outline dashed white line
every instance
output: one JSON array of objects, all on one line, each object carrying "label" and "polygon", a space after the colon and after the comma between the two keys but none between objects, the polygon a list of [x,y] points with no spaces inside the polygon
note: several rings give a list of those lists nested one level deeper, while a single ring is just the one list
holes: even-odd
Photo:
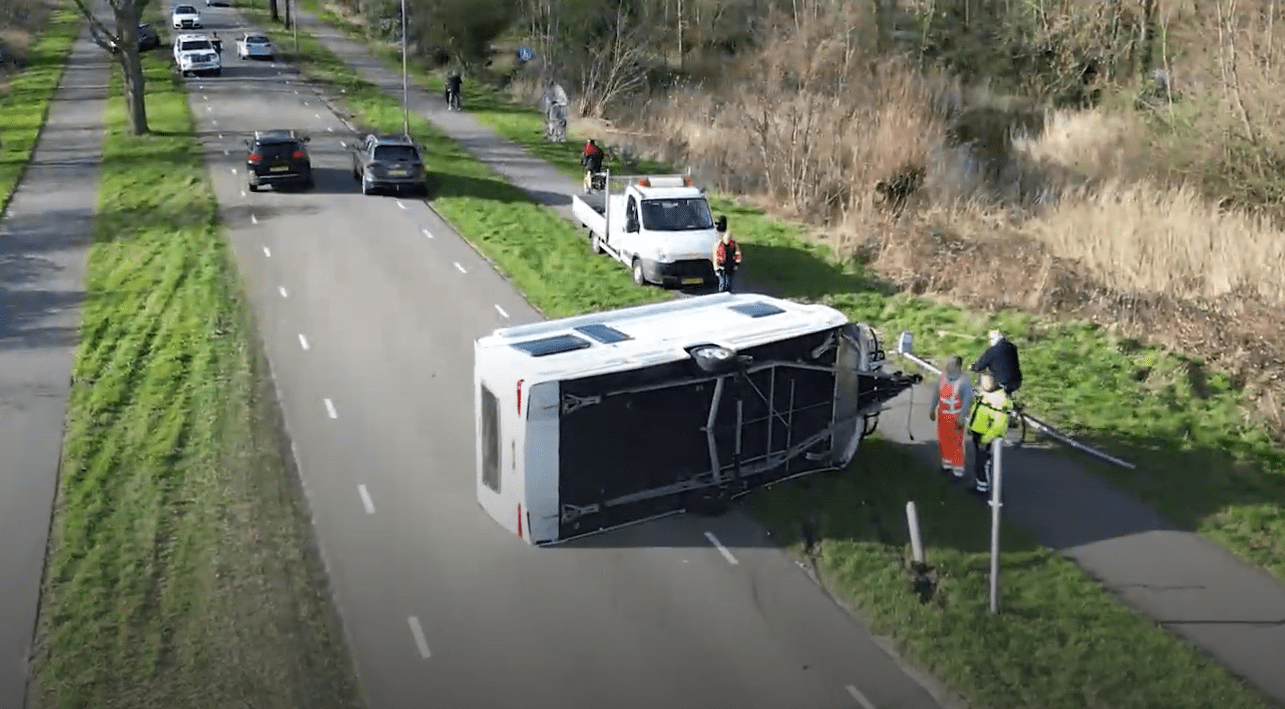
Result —
[{"label": "dashed white line", "polygon": [[509,314],[499,305],[497,304],[494,306],[496,310],[501,316],[505,318],[510,318]]},{"label": "dashed white line", "polygon": [[458,262],[454,262],[454,264],[455,268],[461,272],[466,274],[467,272],[463,266]]},{"label": "dashed white line", "polygon": [[342,141],[341,139],[341,147],[346,148],[347,146],[347,145],[346,141]]},{"label": "dashed white line", "polygon": [[203,100],[208,100],[208,95],[204,95],[202,96]]},{"label": "dashed white line", "polygon": [[329,132],[333,133],[335,128],[327,126],[328,133]]},{"label": "dashed white line", "polygon": [[215,119],[216,120],[212,120],[211,123],[213,125],[217,125],[218,123],[219,122]]},{"label": "dashed white line", "polygon": [[337,412],[335,407],[332,401],[327,397],[324,402],[329,418],[333,419],[337,419]]},{"label": "dashed white line", "polygon": [[848,692],[857,702],[863,709],[876,709],[875,705],[869,700],[854,686],[850,685],[845,687]]},{"label": "dashed white line", "polygon": [[408,622],[418,650],[422,658],[426,659],[430,658],[430,652],[424,634],[422,627],[418,618],[414,616],[409,616]]},{"label": "dashed white line", "polygon": [[316,113],[315,116],[318,119],[322,118],[321,117],[319,113]]},{"label": "dashed white line", "polygon": [[433,239],[434,238],[431,232],[426,228],[425,227],[422,231],[422,232],[425,237],[429,239]]},{"label": "dashed white line", "polygon": [[235,168],[231,168],[231,173],[234,175],[238,174],[237,173],[237,169]]},{"label": "dashed white line", "polygon": [[405,204],[400,200],[396,200],[397,205],[402,209],[405,210],[406,208]]},{"label": "dashed white line", "polygon": [[207,106],[207,112],[212,111],[212,107],[211,106]]},{"label": "dashed white line", "polygon": [[297,94],[301,93],[296,89],[294,92]]},{"label": "dashed white line", "polygon": [[279,287],[279,292],[282,298],[288,298],[288,294],[287,290],[283,287]]},{"label": "dashed white line", "polygon": [[372,499],[365,485],[359,483],[358,488],[359,495],[367,514],[374,514],[375,511]]},{"label": "dashed white line", "polygon": [[269,248],[265,246],[263,249],[264,253],[266,257],[271,257],[271,252]]},{"label": "dashed white line", "polygon": [[307,101],[305,101],[303,102],[304,106],[308,106],[309,104],[309,102]]},{"label": "dashed white line", "polygon": [[256,224],[257,226],[258,222],[257,217],[253,214],[251,214],[251,218],[252,224]]},{"label": "dashed white line", "polygon": [[228,149],[224,149],[223,152],[225,156],[231,155],[230,154],[230,150]]},{"label": "dashed white line", "polygon": [[711,544],[715,546],[722,555],[729,563],[734,565],[739,564],[737,560],[731,553],[718,539],[712,532],[705,532],[704,535]]},{"label": "dashed white line", "polygon": [[246,191],[245,190],[241,190],[240,192],[240,196],[243,197],[247,196],[246,195]]},{"label": "dashed white line", "polygon": [[300,333],[299,332],[298,337],[302,349],[306,351],[310,349],[310,346],[304,334]]},{"label": "dashed white line", "polygon": [[223,134],[219,134],[219,139],[222,140],[224,139],[224,135]]}]

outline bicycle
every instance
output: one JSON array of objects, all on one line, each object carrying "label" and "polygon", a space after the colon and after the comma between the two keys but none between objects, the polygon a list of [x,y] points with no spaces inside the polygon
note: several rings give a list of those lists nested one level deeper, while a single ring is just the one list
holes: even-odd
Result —
[{"label": "bicycle", "polygon": [[461,109],[461,104],[460,93],[448,91],[446,98],[448,111],[454,111],[459,112]]},{"label": "bicycle", "polygon": [[1024,415],[1024,405],[1016,397],[1016,392],[1009,396],[1011,406],[1008,419],[1008,424],[1005,439],[1006,445],[1013,448],[1019,448],[1025,443],[1028,431],[1028,423]]}]

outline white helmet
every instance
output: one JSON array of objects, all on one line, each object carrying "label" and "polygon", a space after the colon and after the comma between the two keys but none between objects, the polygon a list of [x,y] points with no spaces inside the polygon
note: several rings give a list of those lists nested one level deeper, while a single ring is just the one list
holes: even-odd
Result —
[{"label": "white helmet", "polygon": [[989,342],[992,346],[996,344],[1005,338],[1002,332],[998,330],[989,330]]}]

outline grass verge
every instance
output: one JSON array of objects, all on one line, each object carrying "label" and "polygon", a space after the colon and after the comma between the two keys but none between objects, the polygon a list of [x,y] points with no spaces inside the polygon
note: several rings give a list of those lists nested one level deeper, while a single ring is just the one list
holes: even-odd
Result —
[{"label": "grass verge", "polygon": [[[746,276],[758,287],[780,295],[824,302],[881,329],[889,341],[902,329],[914,330],[920,354],[937,359],[954,353],[971,360],[985,349],[984,332],[1000,326],[1023,348],[1024,397],[1029,409],[1067,432],[1137,464],[1137,471],[1108,468],[1081,457],[1076,460],[1157,506],[1173,522],[1196,531],[1285,581],[1285,455],[1265,423],[1250,414],[1240,383],[1223,374],[1206,370],[1202,360],[1113,335],[1111,331],[1085,322],[1051,321],[1016,312],[980,313],[904,293],[894,294],[857,263],[841,262],[802,226],[769,216],[761,210],[715,194],[710,201],[715,210],[727,214],[746,251]],[[476,119],[572,177],[579,177],[579,143],[552,144],[543,141],[543,118],[537,110],[516,104],[503,92],[475,81],[465,84],[465,108]],[[442,90],[442,79],[420,63],[412,66],[412,81],[436,94]],[[354,39],[365,40],[360,29],[326,9],[320,17]],[[373,54],[401,69],[394,47],[371,42]],[[644,161],[642,171],[670,172],[672,167]]]},{"label": "grass verge", "polygon": [[0,161],[0,216],[6,211],[16,187],[29,163],[39,134],[47,118],[52,99],[63,73],[67,59],[82,21],[74,6],[68,3],[49,16],[37,42],[32,46],[27,68],[7,79],[7,86],[0,90]]},{"label": "grass verge", "polygon": [[[798,520],[807,515],[817,520],[822,537],[819,565],[839,590],[868,613],[876,626],[897,638],[906,652],[975,704],[996,707],[1205,707],[1212,703],[1240,707],[1268,707],[1259,695],[1145,618],[1136,617],[1075,566],[1008,529],[1004,565],[1007,614],[995,619],[986,615],[984,584],[987,519],[981,507],[963,503],[947,484],[919,466],[900,448],[875,440],[859,456],[859,469],[900,471],[900,475],[832,475],[803,486],[782,486],[754,497],[755,510],[798,550]],[[463,236],[507,269],[513,259],[535,259],[524,279],[534,279],[532,290],[516,279],[528,298],[543,309],[561,314],[631,304],[640,292],[623,277],[605,281],[588,301],[576,293],[585,274],[595,274],[607,260],[590,256],[581,234],[547,221],[529,223],[514,246],[494,240],[486,228],[459,213],[448,213],[449,187],[433,203],[453,220]],[[887,299],[858,274],[847,273],[815,252],[795,246],[802,237],[790,227],[772,224],[755,242],[760,254],[776,247],[793,266],[780,282],[856,313],[863,309],[884,317],[870,320],[900,319],[920,329],[963,316],[948,309],[936,310],[908,298]],[[380,95],[312,37],[300,32],[302,71],[325,84],[368,124],[399,132],[402,120],[398,99]],[[902,508],[906,499],[921,501],[931,560],[943,577],[931,599],[923,605],[907,588]],[[416,122],[415,129],[436,157],[448,156],[443,181],[460,180],[486,168],[469,166],[454,142]],[[481,206],[502,210],[513,188],[479,196]],[[559,271],[539,265],[543,253],[559,253]],[[837,280],[845,289],[842,303],[824,290]]]},{"label": "grass verge", "polygon": [[222,231],[184,89],[162,56],[145,57],[152,137],[130,138],[119,76],[112,79],[95,238],[89,257],[87,291],[67,420],[67,435],[43,591],[32,707],[182,707],[360,707],[354,671],[311,544],[311,524],[279,430],[279,413],[233,258]]}]

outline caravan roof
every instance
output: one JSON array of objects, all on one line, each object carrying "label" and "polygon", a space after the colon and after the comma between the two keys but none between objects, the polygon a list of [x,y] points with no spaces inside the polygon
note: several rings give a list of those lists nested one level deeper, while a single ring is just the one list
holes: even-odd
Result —
[{"label": "caravan roof", "polygon": [[489,362],[520,370],[529,382],[595,375],[687,359],[687,348],[703,344],[714,344],[738,350],[843,325],[849,321],[842,313],[827,306],[803,304],[756,294],[719,294],[695,297],[496,330],[493,334],[479,339],[475,346],[480,357],[485,350]]}]

